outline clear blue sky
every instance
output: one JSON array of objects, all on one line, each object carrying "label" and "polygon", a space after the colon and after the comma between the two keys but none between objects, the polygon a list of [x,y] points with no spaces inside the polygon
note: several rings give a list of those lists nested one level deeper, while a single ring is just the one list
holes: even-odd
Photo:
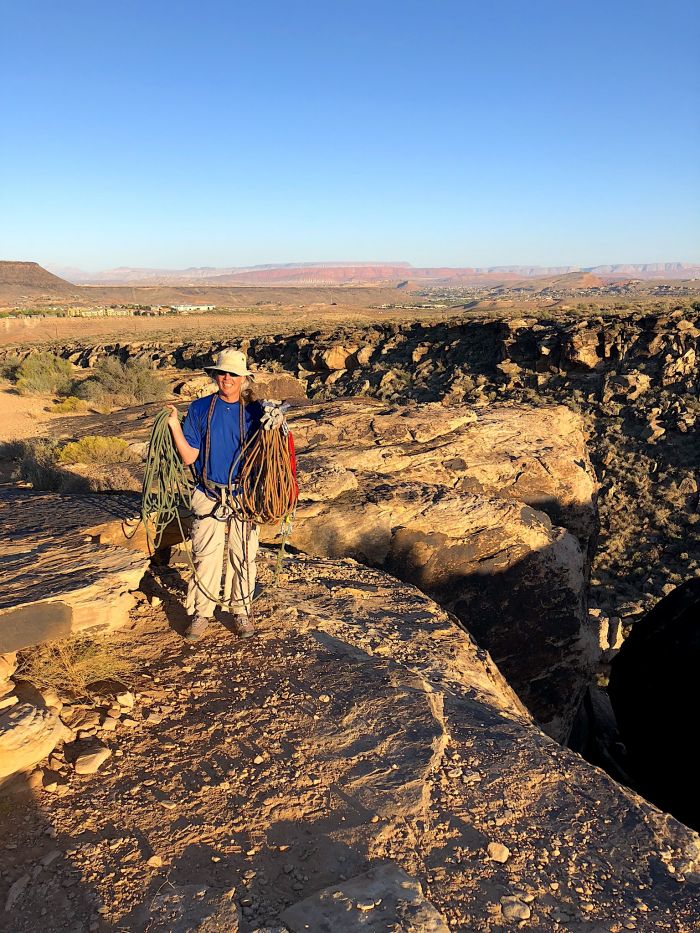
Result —
[{"label": "clear blue sky", "polygon": [[7,0],[0,27],[0,257],[96,270],[120,265],[170,267],[324,260],[405,260],[418,265],[563,264],[700,259],[700,4],[695,0],[587,0],[432,0],[364,0],[213,2]]}]

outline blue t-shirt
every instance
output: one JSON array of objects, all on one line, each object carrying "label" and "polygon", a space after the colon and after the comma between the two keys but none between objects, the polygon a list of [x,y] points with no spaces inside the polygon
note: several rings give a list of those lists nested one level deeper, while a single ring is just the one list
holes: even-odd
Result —
[{"label": "blue t-shirt", "polygon": [[[206,468],[207,480],[224,485],[229,482],[229,472],[241,449],[239,402],[228,403],[217,396],[211,422],[211,432],[209,458]],[[197,475],[201,477],[204,469],[207,423],[212,395],[192,401],[182,427],[186,441],[200,452],[194,466]],[[249,439],[259,426],[263,410],[258,401],[244,405],[245,439]],[[240,460],[236,465],[231,476],[232,481],[236,478],[240,469]]]}]

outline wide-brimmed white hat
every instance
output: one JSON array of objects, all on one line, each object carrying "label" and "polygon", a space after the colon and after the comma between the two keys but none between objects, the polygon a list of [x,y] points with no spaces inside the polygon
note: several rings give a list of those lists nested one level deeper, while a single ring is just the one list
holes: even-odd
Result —
[{"label": "wide-brimmed white hat", "polygon": [[203,367],[205,371],[220,370],[234,375],[243,376],[254,375],[248,368],[246,356],[243,352],[233,349],[225,349],[218,354],[213,363],[207,366]]}]

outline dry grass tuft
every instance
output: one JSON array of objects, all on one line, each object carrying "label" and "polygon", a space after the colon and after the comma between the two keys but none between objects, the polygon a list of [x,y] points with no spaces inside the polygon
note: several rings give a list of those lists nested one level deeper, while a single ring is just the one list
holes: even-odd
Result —
[{"label": "dry grass tuft", "polygon": [[102,639],[89,636],[78,636],[67,640],[44,644],[27,649],[18,654],[17,677],[30,683],[38,689],[54,688],[60,696],[83,697],[91,696],[90,685],[103,681],[122,681],[130,675],[133,669],[132,662],[115,654],[114,647]]}]

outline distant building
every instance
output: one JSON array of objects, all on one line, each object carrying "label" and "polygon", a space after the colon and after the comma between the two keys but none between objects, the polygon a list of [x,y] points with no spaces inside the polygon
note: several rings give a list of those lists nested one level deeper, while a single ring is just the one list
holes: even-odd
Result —
[{"label": "distant building", "polygon": [[201,312],[214,310],[215,306],[211,305],[175,305],[170,307],[172,312],[178,313]]}]

